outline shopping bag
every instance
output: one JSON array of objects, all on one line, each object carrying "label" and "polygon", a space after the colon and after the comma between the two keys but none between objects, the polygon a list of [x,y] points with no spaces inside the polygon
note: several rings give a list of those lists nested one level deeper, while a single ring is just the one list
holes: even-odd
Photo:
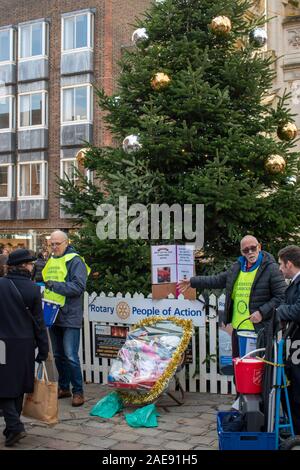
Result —
[{"label": "shopping bag", "polygon": [[117,413],[123,409],[123,404],[121,398],[117,392],[113,392],[103,397],[100,401],[99,400],[90,412],[90,416],[97,416],[103,418],[111,418]]},{"label": "shopping bag", "polygon": [[33,393],[25,395],[22,414],[27,417],[41,421],[48,424],[56,424],[58,421],[58,383],[49,381],[47,372],[44,361],[38,367],[34,382],[34,389]]},{"label": "shopping bag", "polygon": [[126,414],[125,419],[128,425],[135,428],[144,427],[158,427],[157,418],[158,414],[156,410],[156,407],[153,403],[144,407],[137,409],[135,412]]}]

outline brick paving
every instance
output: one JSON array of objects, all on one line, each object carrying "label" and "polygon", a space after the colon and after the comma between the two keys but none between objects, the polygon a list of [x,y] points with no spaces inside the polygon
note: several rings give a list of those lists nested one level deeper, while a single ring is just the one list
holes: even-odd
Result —
[{"label": "brick paving", "polygon": [[[234,399],[233,395],[225,395],[202,393],[186,393],[183,406],[178,406],[167,396],[161,397],[157,403],[157,410],[159,414],[157,428],[132,428],[126,424],[124,414],[133,412],[135,407],[127,407],[119,414],[110,419],[105,419],[89,416],[90,410],[97,401],[112,390],[106,386],[88,383],[85,387],[86,404],[79,408],[71,408],[71,398],[59,400],[59,423],[54,426],[49,426],[27,418],[23,418],[28,436],[14,446],[13,449],[32,450],[109,450],[218,450],[218,440],[216,428],[216,416],[218,410],[229,410]],[[12,449],[4,447],[4,436],[2,439],[2,432],[4,428],[4,420],[0,417],[0,450],[10,451]]]}]

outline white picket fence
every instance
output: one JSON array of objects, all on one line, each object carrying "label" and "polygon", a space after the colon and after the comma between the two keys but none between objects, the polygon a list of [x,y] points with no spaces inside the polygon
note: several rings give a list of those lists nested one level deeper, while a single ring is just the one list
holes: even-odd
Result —
[{"label": "white picket fence", "polygon": [[[209,313],[206,317],[206,323],[205,327],[195,327],[195,334],[192,339],[193,363],[185,366],[178,374],[181,385],[185,391],[194,392],[205,392],[226,394],[235,393],[235,389],[232,376],[221,375],[218,371],[218,353],[217,348],[218,326],[218,314],[217,310],[218,300],[213,294],[209,298]],[[87,383],[92,383],[107,384],[108,375],[110,368],[112,359],[102,358],[96,357],[95,353],[94,328],[94,322],[89,321],[88,311],[90,296],[85,292],[84,301],[84,325],[82,331],[80,350],[80,359],[83,366],[84,378]],[[131,294],[126,294],[124,298],[129,299]],[[170,388],[175,387],[174,379]],[[103,323],[103,325],[109,325],[109,323]],[[109,293],[109,298],[113,295]],[[202,297],[198,298],[203,301]]]}]

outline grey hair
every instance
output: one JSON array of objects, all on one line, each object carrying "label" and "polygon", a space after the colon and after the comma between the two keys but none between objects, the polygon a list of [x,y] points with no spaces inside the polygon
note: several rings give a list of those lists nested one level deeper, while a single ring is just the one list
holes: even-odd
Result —
[{"label": "grey hair", "polygon": [[64,239],[64,240],[68,240],[69,238],[66,232],[65,232],[61,230],[55,230],[55,231],[51,233],[51,236],[55,234],[57,234],[61,235]]}]

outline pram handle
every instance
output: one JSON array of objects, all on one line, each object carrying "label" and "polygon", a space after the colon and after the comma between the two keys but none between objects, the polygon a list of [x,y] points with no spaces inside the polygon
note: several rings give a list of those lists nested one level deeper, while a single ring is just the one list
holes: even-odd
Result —
[{"label": "pram handle", "polygon": [[285,340],[290,336],[291,332],[295,333],[299,326],[294,322],[290,322],[288,327],[284,333],[283,334],[283,339]]},{"label": "pram handle", "polygon": [[247,357],[255,353],[264,351],[267,349],[265,348],[258,348],[260,349],[256,349],[252,351],[251,351],[246,354],[241,358],[239,359],[242,360]]}]

